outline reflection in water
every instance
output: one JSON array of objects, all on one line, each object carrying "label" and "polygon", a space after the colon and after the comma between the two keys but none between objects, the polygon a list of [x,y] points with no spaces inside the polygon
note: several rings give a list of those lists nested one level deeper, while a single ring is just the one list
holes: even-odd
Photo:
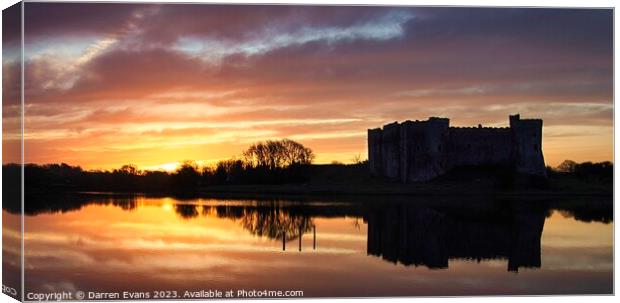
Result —
[{"label": "reflection in water", "polygon": [[[509,206],[520,208],[512,209],[508,214],[496,213],[490,218],[480,218],[465,220],[459,219],[428,207],[399,203],[370,208],[359,205],[362,209],[346,215],[361,215],[368,226],[367,253],[391,262],[417,266],[422,265],[434,269],[447,268],[449,259],[483,260],[500,259],[508,259],[508,270],[517,272],[520,267],[540,268],[541,263],[540,244],[545,218],[548,214],[547,209],[540,206],[515,204]],[[185,220],[200,216],[199,208],[203,208],[203,214],[214,213],[219,217],[237,220],[241,222],[242,227],[257,236],[273,239],[283,239],[283,250],[287,241],[299,238],[305,233],[312,231],[314,226],[309,213],[311,207],[284,207],[273,203],[265,205],[241,206],[230,206],[224,205],[208,207],[191,204],[175,204],[175,212]]]},{"label": "reflection in water", "polygon": [[[564,201],[561,207],[549,201],[458,201],[454,199],[423,201],[331,202],[275,200],[247,200],[155,198],[140,196],[74,195],[42,198],[28,208],[26,253],[27,275],[33,289],[49,288],[51,276],[67,277],[66,284],[76,288],[100,287],[109,290],[119,290],[115,281],[126,272],[137,272],[128,279],[138,289],[137,281],[144,281],[143,288],[171,285],[184,289],[201,289],[205,283],[221,287],[289,287],[306,289],[308,296],[496,294],[611,293],[611,202],[574,202]],[[559,235],[559,230],[581,236],[587,225],[573,220],[604,223],[597,232],[598,243],[588,244],[593,239],[580,238],[579,246],[566,242],[561,250],[550,244],[549,239],[558,243],[569,237]],[[520,273],[522,289],[514,286],[508,276],[500,275],[496,268]],[[464,281],[441,289],[421,282],[421,278],[440,283],[444,279]],[[90,263],[105,264],[108,272],[90,276]],[[592,256],[579,261],[565,261],[573,251]],[[136,260],[149,259],[154,252],[157,258],[141,267],[136,264]],[[480,278],[479,293],[467,281]],[[41,250],[58,252],[44,258],[39,255]],[[179,284],[155,278],[170,276]],[[190,268],[178,260],[195,260]],[[575,279],[562,285],[555,282],[562,279]],[[592,283],[578,282],[587,277]],[[541,240],[547,234],[547,247]],[[312,276],[312,283],[301,279]],[[63,285],[54,285],[54,289],[64,289]],[[559,229],[557,221],[567,225]],[[362,290],[358,286],[371,284]]]},{"label": "reflection in water", "polygon": [[284,234],[285,241],[289,241],[297,238],[301,235],[312,230],[313,224],[312,220],[308,215],[292,213],[289,209],[274,204],[249,207],[231,206],[215,206],[217,216],[223,218],[237,219],[241,221],[242,226],[256,236],[267,237],[271,239],[282,239]]},{"label": "reflection in water", "polygon": [[218,217],[240,221],[243,227],[254,235],[261,237],[266,237],[272,239],[281,239],[283,244],[283,250],[286,250],[286,242],[299,238],[299,250],[301,250],[301,238],[303,234],[314,230],[314,223],[308,215],[294,214],[290,211],[275,204],[246,207],[221,205],[217,206],[201,206],[193,204],[176,204],[174,207],[176,213],[183,219],[192,219],[198,217],[201,213],[198,209],[202,209],[202,215],[214,214]]},{"label": "reflection in water", "polygon": [[540,253],[541,249],[540,243],[546,212],[541,208],[520,209],[510,213],[508,217],[500,222],[468,221],[460,220],[429,208],[400,205],[368,213],[368,253],[392,262],[399,262],[406,265],[424,265],[430,268],[447,268],[449,259],[483,260],[508,258],[508,271],[518,271],[519,267],[540,267],[541,259]]},{"label": "reflection in water", "polygon": [[195,218],[195,217],[199,216],[199,212],[197,211],[197,207],[194,205],[178,204],[174,206],[176,213],[180,215],[182,218],[187,219]]},{"label": "reflection in water", "polygon": [[2,231],[2,283],[6,288],[4,293],[16,299],[19,299],[21,295],[21,258],[22,254],[21,247],[21,240],[22,236],[21,229],[21,218],[18,216],[13,216],[3,211],[2,218],[2,222],[3,226]]}]

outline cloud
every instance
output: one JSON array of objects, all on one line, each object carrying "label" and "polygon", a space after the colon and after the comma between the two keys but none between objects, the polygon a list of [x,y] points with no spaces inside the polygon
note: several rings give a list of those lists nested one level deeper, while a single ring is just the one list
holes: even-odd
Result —
[{"label": "cloud", "polygon": [[[109,167],[130,161],[153,165],[190,158],[205,159],[237,154],[251,140],[288,136],[312,145],[322,162],[333,156],[343,157],[365,151],[364,130],[392,121],[440,116],[450,117],[453,125],[505,125],[508,114],[519,112],[527,116],[544,118],[546,125],[559,133],[604,140],[583,130],[593,126],[612,127],[613,70],[612,17],[611,10],[550,9],[378,7],[312,6],[73,4],[27,3],[27,43],[25,97],[31,161],[74,161],[78,164]],[[603,147],[589,150],[592,159],[611,156],[611,142]],[[111,153],[108,161],[103,163],[97,148]],[[15,64],[3,62],[4,71],[15,71]],[[16,87],[9,76],[4,87]],[[15,97],[15,90],[5,90],[3,94]],[[565,128],[574,123],[576,132]]]},{"label": "cloud", "polygon": [[264,54],[274,50],[291,46],[297,46],[312,42],[322,41],[329,45],[358,40],[369,40],[384,41],[404,36],[403,25],[415,17],[406,11],[393,11],[374,20],[370,20],[364,23],[348,25],[343,27],[335,26],[325,26],[319,27],[305,26],[292,30],[285,30],[278,28],[268,27],[251,39],[241,41],[219,40],[215,38],[206,39],[198,37],[186,36],[179,37],[173,48],[211,63],[218,63],[225,57],[238,54],[246,56],[251,56]]}]

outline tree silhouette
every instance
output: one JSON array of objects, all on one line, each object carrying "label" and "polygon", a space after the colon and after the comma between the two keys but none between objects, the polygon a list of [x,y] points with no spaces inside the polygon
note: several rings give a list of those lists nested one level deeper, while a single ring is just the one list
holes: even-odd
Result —
[{"label": "tree silhouette", "polygon": [[263,142],[259,142],[252,145],[243,153],[244,158],[247,165],[258,168],[263,168],[272,171],[289,167],[295,165],[306,165],[311,164],[315,156],[311,149],[306,147],[299,143],[288,139],[284,139],[275,141],[269,140]]},{"label": "tree silhouette", "polygon": [[575,167],[578,165],[575,161],[569,160],[564,160],[559,166],[558,164],[557,170],[560,172],[571,173],[575,171]]},{"label": "tree silhouette", "polygon": [[173,185],[177,188],[193,188],[199,185],[201,177],[197,164],[193,161],[186,160],[182,162],[182,163],[172,176],[173,180]]}]

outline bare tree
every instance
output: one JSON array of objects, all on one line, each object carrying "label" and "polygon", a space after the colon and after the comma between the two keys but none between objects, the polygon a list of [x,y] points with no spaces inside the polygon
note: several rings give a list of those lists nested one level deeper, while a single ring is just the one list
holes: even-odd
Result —
[{"label": "bare tree", "polygon": [[311,149],[306,147],[299,143],[288,139],[284,139],[279,141],[282,146],[284,162],[286,166],[295,165],[300,165],[311,164],[315,156]]},{"label": "bare tree", "polygon": [[132,164],[126,164],[128,165],[124,165],[118,170],[121,174],[122,173],[129,175],[137,175],[141,174],[140,170],[138,169],[136,165]]},{"label": "bare tree", "polygon": [[294,165],[302,165],[311,164],[315,156],[311,149],[306,147],[299,143],[288,139],[284,139],[280,140],[268,140],[264,142],[259,142],[252,145],[243,153],[244,159],[247,164],[253,167],[265,168],[269,170],[274,170],[280,168],[285,168]]},{"label": "bare tree", "polygon": [[355,164],[361,164],[363,161],[361,157],[361,154],[357,153],[359,154],[355,155],[352,159],[352,162]]}]

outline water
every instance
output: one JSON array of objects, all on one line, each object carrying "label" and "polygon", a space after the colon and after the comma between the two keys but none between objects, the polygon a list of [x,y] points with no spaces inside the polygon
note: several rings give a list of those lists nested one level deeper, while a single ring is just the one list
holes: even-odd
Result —
[{"label": "water", "polygon": [[[459,198],[411,198],[389,199],[365,198],[292,200],[288,199],[254,200],[131,196],[80,195],[48,198],[35,201],[27,210],[25,221],[25,268],[26,292],[74,291],[78,290],[108,292],[174,290],[182,297],[184,291],[257,289],[278,290],[302,290],[305,297],[332,297],[460,295],[603,294],[613,293],[613,241],[612,202],[593,197],[574,201],[465,199]],[[9,244],[19,234],[5,231],[2,238]],[[19,217],[4,209],[3,220],[14,221]],[[9,262],[11,245],[5,245],[5,266]]]}]

